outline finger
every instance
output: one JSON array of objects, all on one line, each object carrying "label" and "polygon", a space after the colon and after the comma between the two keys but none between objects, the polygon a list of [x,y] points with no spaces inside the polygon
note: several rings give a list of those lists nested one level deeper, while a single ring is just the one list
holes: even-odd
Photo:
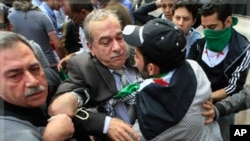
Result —
[{"label": "finger", "polygon": [[212,118],[208,118],[205,120],[205,124],[209,124],[213,122],[213,119]]},{"label": "finger", "polygon": [[202,114],[200,115],[204,116],[208,116],[210,114],[206,111],[204,111],[200,113]]},{"label": "finger", "polygon": [[203,104],[203,108],[207,110],[212,109],[212,106],[207,104]]},{"label": "finger", "polygon": [[209,105],[213,105],[212,102],[213,101],[208,100],[203,103],[204,104]]},{"label": "finger", "polygon": [[126,132],[122,132],[120,136],[118,136],[119,141],[133,141],[133,138]]},{"label": "finger", "polygon": [[132,141],[136,140],[140,140],[140,136],[136,131],[131,128],[133,127],[129,128],[131,127],[127,128],[126,133],[129,137],[129,139],[132,139]]},{"label": "finger", "polygon": [[60,72],[62,68],[62,66],[60,62],[57,66],[58,71]]}]

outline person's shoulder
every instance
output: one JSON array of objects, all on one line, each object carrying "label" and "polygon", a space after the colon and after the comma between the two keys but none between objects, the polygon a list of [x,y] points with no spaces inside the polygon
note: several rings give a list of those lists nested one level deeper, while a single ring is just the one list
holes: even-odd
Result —
[{"label": "person's shoulder", "polygon": [[[36,129],[36,127],[29,122],[24,120],[22,120],[16,117],[12,116],[0,116],[0,120],[5,122],[5,126],[10,126],[19,128],[20,127],[26,127]],[[6,124],[7,123],[9,124]]]},{"label": "person's shoulder", "polygon": [[90,54],[85,52],[82,52],[73,56],[72,57],[71,59],[77,60],[80,59],[84,59],[91,58],[91,55]]},{"label": "person's shoulder", "polygon": [[187,59],[186,58],[186,62],[189,64],[194,65],[198,65],[198,64],[195,60]]},{"label": "person's shoulder", "polygon": [[3,130],[0,134],[1,136],[0,138],[4,137],[4,140],[9,140],[13,141],[20,140],[25,140],[40,141],[42,140],[42,136],[39,128],[31,124],[30,122],[13,117],[9,116],[0,116],[0,124],[2,120],[5,123],[0,125],[2,125],[0,130],[4,129]]},{"label": "person's shoulder", "polygon": [[191,66],[194,71],[198,71],[202,68],[201,67],[198,63],[197,61],[190,59],[186,59],[186,62]]},{"label": "person's shoulder", "polygon": [[205,37],[199,37],[201,38],[197,38],[191,46],[195,46],[195,47],[199,46],[199,48],[204,48],[204,46],[206,42],[206,41]]},{"label": "person's shoulder", "polygon": [[9,8],[8,13],[8,17],[9,17],[13,14],[17,12],[17,11],[14,7],[10,7],[12,8]]},{"label": "person's shoulder", "polygon": [[206,38],[204,37],[202,37],[196,40],[198,44],[199,43],[203,43],[202,44],[206,42]]},{"label": "person's shoulder", "polygon": [[[243,52],[247,52],[245,51],[250,50],[250,43],[247,37],[242,34],[234,29],[233,30],[233,34],[231,38],[232,38],[232,39],[229,44],[229,48],[233,50],[235,49],[237,50],[241,50]],[[238,46],[236,49],[235,46]]]},{"label": "person's shoulder", "polygon": [[[236,36],[237,36],[237,39],[243,40],[243,41],[248,43],[249,44],[250,43],[247,37],[233,28],[233,32],[235,35]],[[232,38],[235,39],[236,39],[236,38]],[[240,41],[240,43],[241,43],[241,42]]]},{"label": "person's shoulder", "polygon": [[88,53],[83,52],[78,54],[77,54],[73,56],[69,59],[69,63],[77,64],[80,65],[84,65],[89,64],[90,60],[92,60],[92,58],[90,54]]},{"label": "person's shoulder", "polygon": [[198,37],[200,37],[201,39],[202,36],[200,32],[194,28],[189,29],[192,31],[192,35]]}]

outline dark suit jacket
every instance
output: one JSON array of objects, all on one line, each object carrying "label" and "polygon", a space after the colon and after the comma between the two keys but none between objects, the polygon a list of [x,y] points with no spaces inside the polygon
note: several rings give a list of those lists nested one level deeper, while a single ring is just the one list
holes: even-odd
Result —
[{"label": "dark suit jacket", "polygon": [[[114,95],[117,94],[116,83],[115,85],[115,80],[109,69],[100,63],[97,59],[86,53],[82,53],[71,58],[68,63],[68,73],[69,79],[65,80],[59,87],[56,95],[61,94],[67,92],[73,91],[81,95],[81,97],[85,103],[87,99],[86,92],[90,94],[90,99],[87,104],[83,105],[86,107],[94,107],[105,101],[109,99]],[[104,125],[105,117],[106,115],[102,113],[90,113],[89,112],[90,116],[87,120],[80,122],[86,132],[93,134],[98,135],[102,134]],[[139,74],[134,68],[126,66],[126,69],[130,69],[129,71],[132,73]]]},{"label": "dark suit jacket", "polygon": [[145,4],[140,7],[133,12],[136,22],[139,22],[136,24],[142,25],[146,24],[149,21],[156,18],[161,18],[163,13],[162,13],[157,17],[154,16],[149,14],[149,12],[151,12],[157,9],[157,7],[155,3],[155,1],[151,1],[153,2],[147,3]]},{"label": "dark suit jacket", "polygon": [[82,46],[79,33],[79,25],[74,24],[71,20],[66,22],[65,23],[63,27],[62,40],[62,41],[64,45],[65,49],[66,49],[68,54],[73,53],[77,51],[79,51]]}]

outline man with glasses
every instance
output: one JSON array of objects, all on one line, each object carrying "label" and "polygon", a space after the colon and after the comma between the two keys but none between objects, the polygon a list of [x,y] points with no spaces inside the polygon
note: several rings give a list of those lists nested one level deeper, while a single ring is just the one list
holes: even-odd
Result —
[{"label": "man with glasses", "polygon": [[83,34],[82,24],[85,18],[93,9],[92,3],[89,1],[69,0],[63,0],[62,2],[62,6],[65,13],[65,14],[69,16],[70,20],[65,23],[63,27],[63,32],[62,41],[64,46],[67,51],[68,55],[59,62],[58,67],[59,70],[66,67],[66,63],[69,57],[73,56],[77,52],[89,52],[89,50],[86,44],[86,41],[84,33]]}]

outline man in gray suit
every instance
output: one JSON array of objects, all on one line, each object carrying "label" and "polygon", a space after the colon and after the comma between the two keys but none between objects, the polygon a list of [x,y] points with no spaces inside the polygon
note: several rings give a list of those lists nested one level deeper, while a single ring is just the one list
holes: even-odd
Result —
[{"label": "man in gray suit", "polygon": [[[67,68],[69,78],[62,83],[58,88],[56,97],[52,102],[49,108],[49,112],[50,116],[62,113],[66,113],[72,117],[74,117],[76,112],[78,116],[83,117],[83,120],[75,120],[75,124],[76,134],[78,134],[80,139],[88,140],[89,135],[94,135],[96,140],[124,140],[128,141],[139,140],[140,138],[137,132],[132,129],[133,122],[129,114],[130,110],[134,103],[133,98],[126,102],[121,102],[117,101],[112,98],[124,85],[124,81],[131,83],[140,78],[138,71],[134,68],[126,64],[127,57],[126,46],[122,33],[120,22],[115,14],[107,10],[94,10],[85,18],[84,25],[84,31],[89,49],[90,49],[90,53],[84,53],[74,56],[69,60]],[[77,109],[83,106],[87,109],[83,113],[77,112]],[[117,72],[118,70],[120,74],[118,76]]]}]

